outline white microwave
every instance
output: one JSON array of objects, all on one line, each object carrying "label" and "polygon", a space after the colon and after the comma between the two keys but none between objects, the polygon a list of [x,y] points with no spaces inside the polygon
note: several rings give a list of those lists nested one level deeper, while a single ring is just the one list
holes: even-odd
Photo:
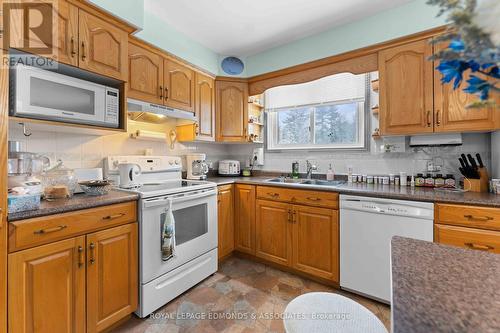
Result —
[{"label": "white microwave", "polygon": [[11,73],[13,75],[11,83],[10,100],[10,115],[38,119],[93,125],[114,128],[119,128],[119,90],[115,88],[34,67],[22,65],[17,65]]}]

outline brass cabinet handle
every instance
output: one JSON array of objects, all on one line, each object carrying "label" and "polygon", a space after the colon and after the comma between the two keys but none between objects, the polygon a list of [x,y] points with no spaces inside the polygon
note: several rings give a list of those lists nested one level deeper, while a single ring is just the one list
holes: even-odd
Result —
[{"label": "brass cabinet handle", "polygon": [[308,200],[313,201],[321,201],[321,199],[316,197],[307,197]]},{"label": "brass cabinet handle", "polygon": [[484,245],[472,243],[465,243],[466,246],[472,249],[480,250],[483,251],[487,251],[492,250],[495,248],[493,247],[488,245]]},{"label": "brass cabinet handle", "polygon": [[81,45],[82,51],[82,59],[84,62],[86,58],[85,47],[85,43],[83,40]]},{"label": "brass cabinet handle", "polygon": [[168,90],[169,92],[168,87],[165,87],[164,90],[165,90],[165,94],[164,99],[167,100],[168,98]]},{"label": "brass cabinet handle", "polygon": [[197,122],[195,125],[195,134],[198,135],[199,135],[199,125]]},{"label": "brass cabinet handle", "polygon": [[55,232],[60,231],[68,227],[65,225],[59,225],[59,226],[51,228],[35,230],[34,233],[35,234],[43,234]]},{"label": "brass cabinet handle", "polygon": [[95,263],[95,255],[94,253],[95,245],[92,241],[89,246],[90,252],[90,259],[89,261],[91,265]]},{"label": "brass cabinet handle", "polygon": [[296,223],[296,212],[294,209],[292,212],[292,223]]},{"label": "brass cabinet handle", "polygon": [[76,54],[74,42],[74,37],[71,37],[71,42],[70,40],[71,46],[71,55],[73,58]]},{"label": "brass cabinet handle", "polygon": [[292,212],[289,208],[287,212],[288,218],[288,222],[291,223],[292,223]]},{"label": "brass cabinet handle", "polygon": [[113,215],[109,215],[102,218],[104,220],[111,220],[116,219],[122,217],[126,215],[125,213],[118,213],[120,214]]},{"label": "brass cabinet handle", "polygon": [[485,221],[489,221],[494,219],[493,217],[487,216],[478,216],[468,215],[464,215],[465,218],[472,220]]},{"label": "brass cabinet handle", "polygon": [[279,197],[279,193],[278,193],[269,192],[266,194],[272,197]]},{"label": "brass cabinet handle", "polygon": [[440,120],[441,117],[440,112],[441,114],[440,110],[437,110],[436,113],[436,122],[437,126],[440,126],[441,122],[441,118]]},{"label": "brass cabinet handle", "polygon": [[78,246],[78,266],[80,267],[84,265],[83,246],[82,248],[82,246]]},{"label": "brass cabinet handle", "polygon": [[159,87],[160,91],[160,97],[159,95],[160,99],[163,99],[163,90],[162,86]]},{"label": "brass cabinet handle", "polygon": [[431,112],[429,109],[427,112],[427,126],[430,127],[432,123],[431,120]]}]

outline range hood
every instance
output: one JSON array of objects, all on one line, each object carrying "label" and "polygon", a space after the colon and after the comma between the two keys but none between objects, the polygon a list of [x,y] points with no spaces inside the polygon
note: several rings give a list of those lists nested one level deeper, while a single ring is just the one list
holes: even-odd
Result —
[{"label": "range hood", "polygon": [[432,134],[434,135],[429,135],[411,136],[409,145],[412,147],[427,146],[457,146],[462,145],[462,134]]},{"label": "range hood", "polygon": [[167,122],[170,118],[181,119],[195,122],[196,120],[194,113],[182,110],[172,108],[161,105],[154,104],[134,99],[127,98],[127,110],[129,119],[136,121],[143,122],[154,123],[158,124]]}]

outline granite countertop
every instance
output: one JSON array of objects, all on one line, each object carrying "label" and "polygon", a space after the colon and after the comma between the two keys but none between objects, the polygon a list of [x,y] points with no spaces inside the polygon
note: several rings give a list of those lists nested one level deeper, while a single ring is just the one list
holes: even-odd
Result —
[{"label": "granite countertop", "polygon": [[111,190],[107,195],[101,196],[88,196],[84,194],[75,194],[72,198],[50,201],[42,200],[40,208],[37,210],[8,214],[8,222],[31,218],[56,214],[72,211],[91,208],[136,200],[138,199],[138,195],[134,193],[117,190]]},{"label": "granite countertop", "polygon": [[300,185],[288,183],[280,183],[268,182],[267,180],[277,177],[269,176],[258,176],[254,177],[208,177],[207,181],[211,181],[221,185],[235,183],[284,187],[300,189],[308,189],[337,192],[342,194],[346,194],[384,198],[430,202],[435,202],[487,206],[500,208],[500,195],[496,195],[491,193],[485,193],[469,192],[463,193],[444,190],[436,190],[431,188],[409,187],[398,187],[386,185],[364,184],[357,183],[334,186],[308,185]]},{"label": "granite countertop", "polygon": [[491,253],[454,247],[423,241],[400,237],[394,237],[391,244],[392,262],[392,320],[394,333],[431,332],[500,332],[500,255]]}]

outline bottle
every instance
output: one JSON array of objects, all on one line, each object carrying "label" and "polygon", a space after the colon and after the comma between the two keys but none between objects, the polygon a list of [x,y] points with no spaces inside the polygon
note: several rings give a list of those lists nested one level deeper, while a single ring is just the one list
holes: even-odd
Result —
[{"label": "bottle", "polygon": [[349,166],[348,169],[348,183],[353,183],[353,170],[352,166]]},{"label": "bottle", "polygon": [[400,172],[400,183],[401,187],[406,186],[407,186],[408,182],[407,181],[407,173],[405,172]]},{"label": "bottle", "polygon": [[434,179],[431,174],[428,173],[425,178],[425,182],[424,186],[427,187],[434,187]]},{"label": "bottle", "polygon": [[437,174],[435,178],[434,179],[434,186],[437,187],[443,187],[445,184],[445,178],[441,175],[443,174]]},{"label": "bottle", "polygon": [[413,188],[416,186],[416,183],[414,175],[412,174],[410,182],[410,187]]},{"label": "bottle", "polygon": [[418,187],[424,186],[425,182],[425,180],[422,173],[418,173],[415,179],[415,186]]},{"label": "bottle", "polygon": [[299,163],[300,162],[296,161],[292,163],[292,178],[294,179],[298,179],[299,177]]},{"label": "bottle", "polygon": [[326,176],[327,180],[328,181],[333,181],[334,179],[334,172],[332,168],[332,164],[330,162],[329,166],[329,170],[328,168]]}]

